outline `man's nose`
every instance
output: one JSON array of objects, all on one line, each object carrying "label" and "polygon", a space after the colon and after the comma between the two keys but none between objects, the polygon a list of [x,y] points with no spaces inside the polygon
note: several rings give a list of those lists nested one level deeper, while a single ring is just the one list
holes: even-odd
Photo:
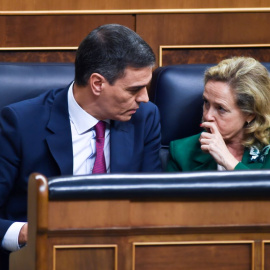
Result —
[{"label": "man's nose", "polygon": [[144,102],[145,103],[149,101],[149,97],[148,92],[146,87],[145,87],[141,89],[138,94],[136,98],[136,101],[140,103],[140,102]]}]

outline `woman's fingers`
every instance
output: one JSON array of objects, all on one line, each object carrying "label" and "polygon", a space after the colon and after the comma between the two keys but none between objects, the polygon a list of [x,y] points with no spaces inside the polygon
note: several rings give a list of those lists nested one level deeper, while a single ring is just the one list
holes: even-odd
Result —
[{"label": "woman's fingers", "polygon": [[217,126],[212,122],[204,122],[201,124],[201,128],[202,127],[206,129],[208,133],[210,133],[214,134],[218,132],[219,133]]}]

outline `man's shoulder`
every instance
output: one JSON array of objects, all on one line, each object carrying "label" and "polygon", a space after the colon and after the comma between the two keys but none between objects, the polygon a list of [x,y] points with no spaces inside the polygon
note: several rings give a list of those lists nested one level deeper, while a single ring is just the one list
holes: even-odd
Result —
[{"label": "man's shoulder", "polygon": [[146,102],[148,103],[142,103],[139,108],[136,112],[136,113],[132,115],[131,119],[127,121],[113,121],[115,126],[125,126],[132,125],[136,127],[137,128],[141,128],[143,129],[147,127],[148,128],[155,127],[159,126],[160,118],[159,112],[157,106],[150,102]]},{"label": "man's shoulder", "polygon": [[156,110],[157,108],[157,106],[153,103],[150,101],[146,103],[141,103],[140,105],[140,109],[145,110],[151,110],[149,111],[153,110]]},{"label": "man's shoulder", "polygon": [[8,105],[3,108],[3,111],[11,109],[11,110],[20,112],[29,111],[36,108],[38,106],[48,106],[48,107],[52,105],[55,99],[59,94],[64,93],[64,91],[68,88],[62,88],[58,89],[55,89],[49,90],[33,98],[27,99]]},{"label": "man's shoulder", "polygon": [[136,112],[131,118],[128,122],[133,124],[137,126],[146,126],[150,125],[151,127],[152,123],[158,124],[160,120],[160,117],[158,109],[156,105],[151,102],[146,102],[148,103],[142,103],[139,108]]},{"label": "man's shoulder", "polygon": [[134,114],[132,118],[135,117],[133,118],[139,117],[143,117],[141,118],[147,117],[152,114],[154,115],[158,113],[158,109],[156,105],[149,101],[150,102],[145,103],[141,103],[139,108],[135,114]]}]

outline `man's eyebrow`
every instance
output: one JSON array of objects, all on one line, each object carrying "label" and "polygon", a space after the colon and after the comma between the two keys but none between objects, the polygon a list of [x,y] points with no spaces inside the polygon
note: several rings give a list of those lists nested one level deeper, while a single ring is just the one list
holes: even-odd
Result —
[{"label": "man's eyebrow", "polygon": [[134,91],[139,90],[147,86],[148,85],[139,85],[137,86],[133,86],[127,87],[127,90],[133,90]]}]

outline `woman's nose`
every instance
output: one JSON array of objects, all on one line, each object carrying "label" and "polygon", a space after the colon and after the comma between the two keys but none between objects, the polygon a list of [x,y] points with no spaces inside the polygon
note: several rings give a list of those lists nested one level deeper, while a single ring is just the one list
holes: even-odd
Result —
[{"label": "woman's nose", "polygon": [[204,109],[203,114],[204,121],[205,121],[209,122],[214,120],[214,112],[212,108],[210,106],[210,108],[206,110],[207,109]]}]

